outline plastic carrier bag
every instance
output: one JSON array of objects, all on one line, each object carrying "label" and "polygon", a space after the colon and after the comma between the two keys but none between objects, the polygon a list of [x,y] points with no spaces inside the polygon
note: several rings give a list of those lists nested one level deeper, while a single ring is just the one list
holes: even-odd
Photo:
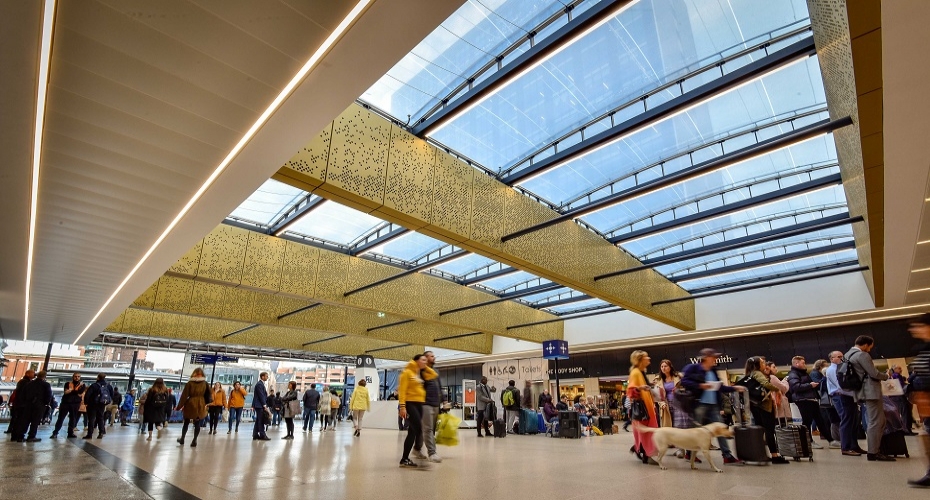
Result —
[{"label": "plastic carrier bag", "polygon": [[436,444],[446,446],[454,446],[459,445],[458,428],[462,420],[448,413],[443,413],[438,416],[436,430]]}]

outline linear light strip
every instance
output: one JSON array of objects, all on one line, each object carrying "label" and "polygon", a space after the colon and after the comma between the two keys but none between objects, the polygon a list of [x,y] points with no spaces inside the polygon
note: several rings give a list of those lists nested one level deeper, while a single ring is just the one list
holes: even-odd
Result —
[{"label": "linear light strip", "polygon": [[73,343],[75,346],[123,288],[174,228],[252,138],[289,96],[311,70],[315,68],[324,56],[367,7],[372,0],[360,0],[278,95],[270,105],[240,140],[188,202],[116,289]]},{"label": "linear light strip", "polygon": [[44,6],[39,68],[37,83],[36,112],[33,154],[33,167],[31,188],[30,217],[27,258],[25,293],[23,339],[27,341],[28,335],[32,273],[37,215],[37,207],[38,191],[45,112],[50,66],[51,47],[54,29],[56,0],[46,0]]}]

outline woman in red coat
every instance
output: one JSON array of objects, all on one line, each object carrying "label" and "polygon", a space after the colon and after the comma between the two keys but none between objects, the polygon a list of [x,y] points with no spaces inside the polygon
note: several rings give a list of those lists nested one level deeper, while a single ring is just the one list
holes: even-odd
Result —
[{"label": "woman in red coat", "polygon": [[655,406],[651,392],[651,387],[646,381],[644,373],[651,360],[647,353],[641,350],[635,350],[631,355],[631,366],[627,392],[627,397],[633,400],[641,399],[645,405],[648,416],[647,420],[635,422],[634,426],[634,445],[631,450],[641,459],[644,464],[656,464],[654,458],[657,454],[652,438],[652,434],[640,432],[639,427],[644,426],[659,428],[658,421],[655,411]]}]

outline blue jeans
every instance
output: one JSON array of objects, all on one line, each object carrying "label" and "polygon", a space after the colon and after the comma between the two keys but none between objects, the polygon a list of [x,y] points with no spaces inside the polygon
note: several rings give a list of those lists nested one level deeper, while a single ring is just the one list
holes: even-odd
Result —
[{"label": "blue jeans", "polygon": [[308,424],[311,432],[317,415],[317,410],[313,408],[305,407],[303,410],[303,430],[306,431],[308,430]]},{"label": "blue jeans", "polygon": [[[715,404],[698,403],[694,410],[694,418],[697,423],[701,425],[706,425],[711,423],[722,422],[719,405]],[[718,436],[718,445],[724,457],[728,457],[732,456],[727,439],[722,436]]]},{"label": "blue jeans", "polygon": [[840,416],[840,438],[842,451],[856,451],[859,447],[857,437],[857,429],[858,407],[853,397],[835,394],[830,398],[832,398],[834,406]]},{"label": "blue jeans", "polygon": [[244,408],[238,408],[230,407],[229,409],[228,428],[230,432],[233,427],[233,422],[235,422],[235,427],[237,431],[239,426],[243,409]]},{"label": "blue jeans", "polygon": [[281,412],[277,410],[272,410],[272,420],[271,425],[276,426],[280,424],[281,420]]}]

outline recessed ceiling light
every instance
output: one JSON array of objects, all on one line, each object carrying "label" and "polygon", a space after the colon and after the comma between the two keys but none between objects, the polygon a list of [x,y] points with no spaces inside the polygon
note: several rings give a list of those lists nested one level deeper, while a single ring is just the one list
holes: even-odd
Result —
[{"label": "recessed ceiling light", "polygon": [[132,277],[141,267],[162,242],[205,192],[236,157],[252,138],[291,94],[311,70],[315,68],[324,56],[370,4],[371,0],[360,0],[294,76],[257,120],[217,167],[193,196],[124,279],[91,320],[74,342],[74,346],[84,336],[93,324]]},{"label": "recessed ceiling light", "polygon": [[23,341],[27,340],[28,332],[32,271],[33,263],[37,209],[38,188],[46,102],[47,96],[51,50],[54,27],[56,4],[55,0],[46,0],[44,6],[41,42],[37,84],[36,112],[33,153],[33,167],[31,187],[30,218],[28,242],[24,314]]}]

